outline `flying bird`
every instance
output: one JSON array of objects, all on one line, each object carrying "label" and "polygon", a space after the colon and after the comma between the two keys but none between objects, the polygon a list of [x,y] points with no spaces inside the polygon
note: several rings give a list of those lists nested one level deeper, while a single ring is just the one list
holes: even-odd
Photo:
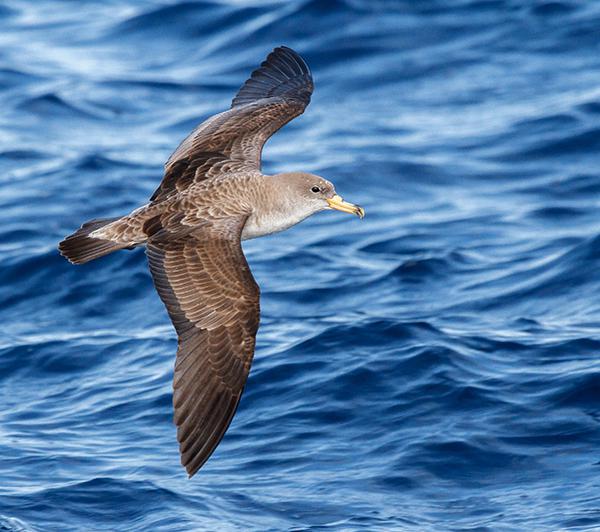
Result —
[{"label": "flying bird", "polygon": [[333,184],[322,177],[304,172],[293,172],[271,175],[261,174],[261,151],[267,139],[288,122],[303,113],[310,100],[313,89],[312,75],[305,61],[292,49],[282,46],[273,50],[242,86],[232,102],[231,108],[204,121],[183,141],[167,161],[162,181],[147,203],[122,217],[90,220],[59,244],[60,253],[73,264],[83,264],[118,250],[145,246],[150,270],[155,287],[167,310],[178,336],[173,388],[174,418],[182,463],[190,477],[200,469],[221,441],[235,413],[247,379],[255,349],[255,339],[259,323],[259,291],[242,250],[241,241],[282,231],[323,210],[333,209],[363,217],[364,209],[344,201],[336,192]]}]

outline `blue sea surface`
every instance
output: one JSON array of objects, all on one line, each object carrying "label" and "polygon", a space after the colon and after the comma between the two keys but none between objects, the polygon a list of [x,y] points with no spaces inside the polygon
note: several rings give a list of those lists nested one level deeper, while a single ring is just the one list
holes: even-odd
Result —
[{"label": "blue sea surface", "polygon": [[[488,531],[600,530],[600,1],[434,0],[255,0],[251,1],[117,0],[5,0],[0,9],[0,531],[187,531],[191,530]],[[269,173],[302,169],[332,179],[341,195],[366,207],[365,220],[333,212],[322,213],[283,233],[243,244],[262,293],[262,319],[253,368],[236,417],[216,453],[191,481],[180,466],[170,393],[177,338],[152,284],[143,249],[120,253],[77,268],[57,253],[57,243],[87,219],[121,215],[144,203],[161,179],[164,160],[199,121],[226,108],[240,85],[273,47],[284,44],[300,51],[312,68],[316,88],[310,107],[266,144],[263,169]]]}]

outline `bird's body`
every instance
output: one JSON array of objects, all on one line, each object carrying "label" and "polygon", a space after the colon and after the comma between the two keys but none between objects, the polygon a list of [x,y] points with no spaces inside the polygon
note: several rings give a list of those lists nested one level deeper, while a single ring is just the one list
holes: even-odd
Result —
[{"label": "bird's body", "polygon": [[207,119],[183,141],[166,163],[164,179],[147,204],[122,217],[89,221],[59,244],[59,249],[71,262],[81,264],[115,251],[145,245],[153,281],[177,331],[179,343],[175,368],[173,402],[182,462],[191,476],[204,464],[222,438],[236,410],[251,365],[259,319],[259,291],[241,249],[241,241],[285,230],[319,211],[331,208],[364,216],[361,208],[345,202],[336,194],[333,185],[319,176],[302,172],[267,175],[260,172],[260,158],[263,145],[276,130],[303,111],[310,100],[313,77],[301,57],[287,47],[276,48],[242,87],[233,101],[231,109]]},{"label": "bird's body", "polygon": [[[149,203],[136,209],[132,213],[91,232],[89,236],[124,244],[128,247],[142,245],[159,229],[169,228],[172,232],[179,225],[185,227],[195,226],[209,220],[212,225],[219,219],[226,219],[233,216],[247,216],[241,235],[241,240],[246,240],[282,231],[297,224],[315,212],[314,206],[286,201],[286,196],[281,194],[280,187],[283,181],[280,175],[272,176],[249,171],[224,174],[211,180],[197,183],[180,193],[172,195],[161,201]],[[310,183],[319,183],[323,181],[319,176],[308,174],[297,174],[299,179],[303,176],[310,177]]]}]

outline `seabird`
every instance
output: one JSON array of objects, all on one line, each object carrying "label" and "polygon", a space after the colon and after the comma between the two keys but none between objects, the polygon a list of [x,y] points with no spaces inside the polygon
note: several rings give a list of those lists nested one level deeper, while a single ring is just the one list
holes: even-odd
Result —
[{"label": "seabird", "polygon": [[313,89],[312,75],[305,61],[292,49],[282,46],[275,49],[243,85],[233,100],[231,108],[204,121],[183,141],[167,161],[163,180],[146,204],[123,217],[91,220],[59,244],[60,253],[73,264],[83,264],[117,250],[145,246],[151,275],[178,335],[178,346],[174,373],[173,394],[174,416],[182,463],[191,478],[211,455],[224,435],[234,415],[247,379],[255,349],[255,339],[259,323],[259,291],[242,250],[241,241],[282,231],[324,209],[333,209],[363,217],[364,209],[344,201],[336,192],[332,183],[319,176],[303,172],[293,172],[271,175],[261,174],[261,151],[268,138],[288,122],[303,113],[310,100]]}]

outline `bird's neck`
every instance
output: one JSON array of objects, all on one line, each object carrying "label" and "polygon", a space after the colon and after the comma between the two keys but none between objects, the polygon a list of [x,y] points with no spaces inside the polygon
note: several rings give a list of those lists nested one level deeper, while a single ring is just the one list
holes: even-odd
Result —
[{"label": "bird's neck", "polygon": [[277,182],[276,176],[264,176],[261,180],[261,186],[255,188],[254,208],[245,225],[242,234],[242,240],[251,239],[286,230],[314,213],[302,208],[302,206],[285,200],[286,194],[281,192],[281,183]]}]

